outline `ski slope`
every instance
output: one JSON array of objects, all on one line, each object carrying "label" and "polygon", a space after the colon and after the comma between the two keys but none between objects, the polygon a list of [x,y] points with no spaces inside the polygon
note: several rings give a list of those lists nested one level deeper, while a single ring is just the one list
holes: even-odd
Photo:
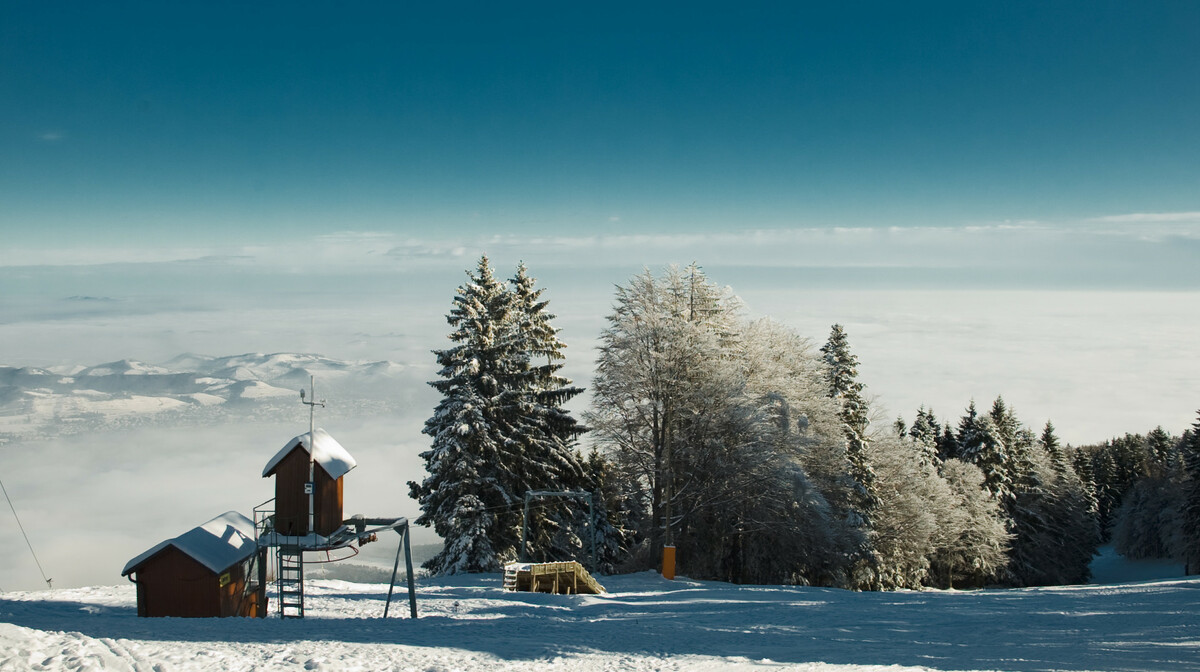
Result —
[{"label": "ski slope", "polygon": [[409,620],[403,598],[388,620],[381,619],[387,585],[318,580],[309,582],[309,617],[303,620],[195,619],[138,619],[134,585],[0,594],[0,670],[394,670],[492,672],[504,670],[908,670],[1200,670],[1200,579],[1176,579],[1114,585],[1005,590],[856,593],[833,589],[733,585],[680,579],[670,582],[652,573],[603,577],[610,594],[599,596],[565,596],[502,592],[500,574],[419,580],[419,620]]}]

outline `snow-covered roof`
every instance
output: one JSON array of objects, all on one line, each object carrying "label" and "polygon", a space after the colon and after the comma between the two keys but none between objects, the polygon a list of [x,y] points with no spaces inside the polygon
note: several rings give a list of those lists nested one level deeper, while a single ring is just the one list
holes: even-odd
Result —
[{"label": "snow-covered roof", "polygon": [[124,576],[136,571],[143,563],[169,546],[173,546],[214,572],[221,572],[253,554],[256,549],[254,523],[249,519],[236,511],[229,511],[177,537],[161,542],[128,562],[122,572]]},{"label": "snow-covered roof", "polygon": [[263,471],[263,477],[269,476],[284,458],[298,446],[301,446],[313,456],[314,461],[318,464],[334,479],[340,478],[356,466],[356,460],[334,438],[321,428],[317,428],[313,433],[305,433],[294,438],[290,441],[268,462]]}]

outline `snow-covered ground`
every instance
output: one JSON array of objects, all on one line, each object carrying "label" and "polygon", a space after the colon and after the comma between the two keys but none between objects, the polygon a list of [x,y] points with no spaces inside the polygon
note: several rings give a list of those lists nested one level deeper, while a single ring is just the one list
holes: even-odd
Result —
[{"label": "snow-covered ground", "polygon": [[670,582],[650,573],[601,578],[610,592],[602,596],[565,596],[503,592],[499,574],[419,580],[419,620],[409,620],[403,598],[386,621],[382,616],[386,585],[323,580],[309,581],[309,617],[301,621],[275,619],[138,619],[133,585],[0,594],[0,670],[416,670],[420,671],[786,669],[813,670],[1200,670],[1200,579],[1177,579],[1115,585],[1006,590],[860,593],[818,588],[742,586],[682,579]]},{"label": "snow-covered ground", "polygon": [[1090,563],[1091,577],[1090,584],[1113,584],[1183,577],[1185,568],[1183,563],[1164,559],[1130,560],[1118,554],[1111,544],[1099,548],[1097,554]]}]

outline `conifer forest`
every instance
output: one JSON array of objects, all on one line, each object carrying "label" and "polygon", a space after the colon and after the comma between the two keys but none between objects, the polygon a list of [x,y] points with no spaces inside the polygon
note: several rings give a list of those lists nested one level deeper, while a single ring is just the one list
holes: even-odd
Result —
[{"label": "conifer forest", "polygon": [[[664,545],[677,547],[678,571],[692,578],[754,584],[799,584],[864,590],[1054,585],[1085,582],[1097,545],[1110,542],[1127,558],[1173,558],[1200,572],[1200,421],[1176,437],[1160,427],[1093,445],[1072,446],[1061,443],[1051,422],[1031,428],[1005,400],[966,400],[957,418],[923,407],[890,421],[874,416],[848,332],[836,323],[820,344],[771,319],[749,319],[733,292],[709,279],[698,265],[643,271],[618,287],[600,339],[588,409],[577,419],[563,405],[583,392],[560,373],[566,356],[546,300],[522,263],[508,280],[499,278],[485,255],[458,288],[448,315],[450,347],[434,351],[441,371],[432,384],[443,396],[424,428],[431,446],[421,454],[428,474],[408,485],[422,512],[416,523],[433,527],[446,544],[425,566],[436,574],[497,571],[515,559],[593,561],[602,574],[655,569]],[[546,499],[531,507],[524,550],[520,545],[526,491],[591,492],[591,514],[574,499]]]}]

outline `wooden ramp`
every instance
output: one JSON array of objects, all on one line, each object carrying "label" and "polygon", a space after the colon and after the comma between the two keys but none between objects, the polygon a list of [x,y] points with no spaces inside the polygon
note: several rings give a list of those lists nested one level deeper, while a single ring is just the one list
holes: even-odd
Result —
[{"label": "wooden ramp", "polygon": [[504,589],[514,591],[541,592],[560,594],[604,594],[605,590],[577,561],[568,562],[534,563],[509,563],[505,568]]}]

